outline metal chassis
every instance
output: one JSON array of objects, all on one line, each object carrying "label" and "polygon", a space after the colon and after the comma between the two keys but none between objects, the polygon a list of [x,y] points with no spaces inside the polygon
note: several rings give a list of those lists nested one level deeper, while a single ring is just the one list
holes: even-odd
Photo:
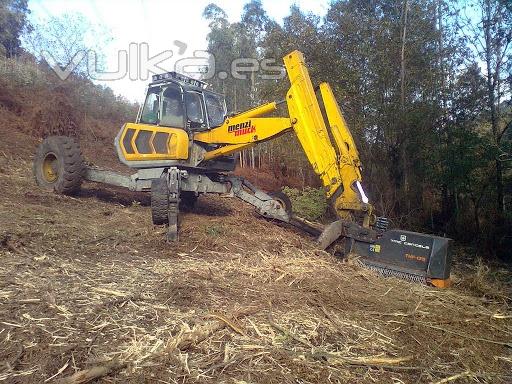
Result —
[{"label": "metal chassis", "polygon": [[316,236],[322,230],[309,223],[290,214],[275,200],[270,195],[259,189],[243,178],[234,176],[215,173],[196,173],[191,170],[181,169],[177,167],[163,167],[140,169],[130,176],[120,174],[115,172],[94,167],[87,167],[84,180],[125,188],[131,191],[151,191],[151,184],[153,180],[165,177],[167,181],[169,196],[169,222],[167,238],[171,241],[178,240],[178,216],[179,196],[181,191],[194,192],[200,194],[209,193],[220,194],[230,197],[236,197],[254,206],[257,212],[264,217],[292,224]]},{"label": "metal chassis", "polygon": [[288,213],[280,204],[265,192],[257,188],[244,178],[220,173],[201,173],[196,169],[184,169],[173,166],[141,169],[129,176],[95,167],[87,167],[85,176],[85,180],[129,189],[131,191],[141,191],[150,192],[153,180],[166,177],[169,194],[169,226],[167,238],[171,241],[178,240],[179,195],[181,191],[194,192],[198,194],[210,193],[223,195],[229,197],[236,197],[254,206],[259,214],[266,218],[276,220],[290,224],[316,237],[321,249],[325,249],[341,236],[355,240],[371,243],[376,241],[376,232],[352,222],[341,220],[331,223],[325,227]]}]

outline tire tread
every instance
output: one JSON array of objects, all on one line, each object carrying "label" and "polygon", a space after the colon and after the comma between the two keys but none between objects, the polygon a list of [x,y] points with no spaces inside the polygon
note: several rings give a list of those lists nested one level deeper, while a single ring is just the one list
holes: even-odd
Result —
[{"label": "tire tread", "polygon": [[[38,147],[34,161],[34,174],[36,181],[40,186],[52,189],[59,194],[72,195],[77,193],[80,189],[85,174],[86,168],[82,153],[78,142],[73,138],[62,136],[50,136],[44,140]],[[40,170],[42,167],[42,163],[48,153],[54,153],[59,162],[59,176],[55,182],[50,183],[45,180]]]},{"label": "tire tread", "polygon": [[151,187],[151,206],[152,220],[154,225],[163,225],[168,224],[169,196],[167,181],[164,177],[159,179],[153,179]]}]

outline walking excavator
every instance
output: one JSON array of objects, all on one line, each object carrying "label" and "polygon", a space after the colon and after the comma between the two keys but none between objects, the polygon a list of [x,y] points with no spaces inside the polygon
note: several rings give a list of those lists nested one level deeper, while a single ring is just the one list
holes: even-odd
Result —
[{"label": "walking excavator", "polygon": [[[342,249],[343,254],[356,254],[366,266],[383,274],[431,284],[438,287],[449,286],[451,259],[448,238],[388,228],[388,219],[381,217],[377,218],[363,187],[361,172],[362,166],[355,143],[331,88],[328,83],[322,83],[315,89],[311,81],[302,52],[294,51],[284,57],[284,64],[290,83],[290,87],[283,101],[271,102],[240,113],[228,115],[224,96],[210,90],[206,83],[175,72],[154,75],[147,89],[146,97],[134,123],[126,123],[116,137],[114,143],[120,161],[136,171],[131,177],[85,164],[77,141],[73,138],[61,136],[49,136],[38,147],[34,163],[34,172],[37,183],[42,187],[64,194],[74,194],[79,190],[83,180],[150,192],[152,220],[155,225],[166,225],[168,241],[177,241],[179,233],[178,222],[180,202],[193,204],[199,195],[209,193],[226,195],[238,198],[253,206],[262,217],[296,226],[314,236],[320,249]],[[235,154],[258,144],[291,132],[296,135],[336,214],[337,220],[324,227],[309,222],[294,215],[288,198],[282,192],[268,193],[259,189],[243,178],[233,175],[236,163]],[[288,117],[267,117],[277,111],[280,104],[287,104]]]}]

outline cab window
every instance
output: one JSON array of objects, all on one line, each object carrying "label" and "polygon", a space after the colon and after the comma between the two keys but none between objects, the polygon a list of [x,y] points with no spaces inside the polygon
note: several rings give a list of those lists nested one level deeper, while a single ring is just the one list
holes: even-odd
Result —
[{"label": "cab window", "polygon": [[159,102],[159,88],[150,88],[148,92],[142,113],[141,118],[141,123],[152,124],[157,124],[158,120]]},{"label": "cab window", "polygon": [[209,121],[210,127],[217,127],[223,124],[225,117],[226,112],[225,109],[225,105],[223,99],[219,95],[211,94],[205,94],[205,98]]},{"label": "cab window", "polygon": [[187,112],[187,117],[189,121],[191,128],[206,128],[202,99],[202,94],[195,92],[187,92],[185,96],[185,101]]},{"label": "cab window", "polygon": [[162,111],[160,121],[160,125],[178,128],[184,128],[184,117],[182,99],[181,91],[178,87],[172,86],[168,86],[164,91],[162,97]]}]

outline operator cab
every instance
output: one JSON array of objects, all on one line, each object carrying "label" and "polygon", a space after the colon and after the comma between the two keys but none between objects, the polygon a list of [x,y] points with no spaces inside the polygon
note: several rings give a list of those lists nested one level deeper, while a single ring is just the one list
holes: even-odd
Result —
[{"label": "operator cab", "polygon": [[145,102],[138,113],[137,123],[184,129],[188,131],[202,131],[214,128],[222,125],[227,114],[225,96],[206,90],[207,84],[201,81],[173,72],[169,72],[164,74],[154,75],[152,81],[147,90]]}]

